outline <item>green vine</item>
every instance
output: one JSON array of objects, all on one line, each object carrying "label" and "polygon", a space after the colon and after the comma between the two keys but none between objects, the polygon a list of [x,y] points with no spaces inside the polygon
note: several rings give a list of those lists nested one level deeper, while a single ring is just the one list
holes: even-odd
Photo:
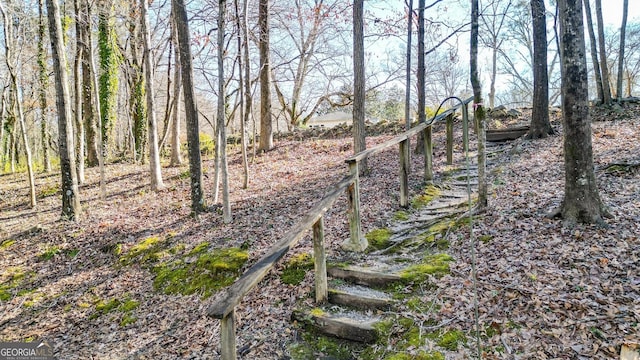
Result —
[{"label": "green vine", "polygon": [[135,144],[136,159],[142,160],[146,143],[147,122],[146,113],[147,112],[145,98],[146,94],[144,78],[139,70],[137,70],[137,75],[133,85],[133,90],[131,95],[131,99],[133,123],[133,132]]},{"label": "green vine", "polygon": [[98,43],[100,63],[99,91],[101,116],[102,120],[102,130],[103,152],[107,148],[108,140],[116,121],[117,111],[118,71],[120,60],[120,56],[117,45],[114,19],[112,15],[114,9],[112,5],[108,12],[101,12],[99,17],[98,26]]}]

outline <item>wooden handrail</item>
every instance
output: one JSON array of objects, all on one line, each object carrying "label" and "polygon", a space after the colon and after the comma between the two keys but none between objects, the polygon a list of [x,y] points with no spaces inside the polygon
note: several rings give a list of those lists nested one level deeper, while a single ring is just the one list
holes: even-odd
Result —
[{"label": "wooden handrail", "polygon": [[374,154],[378,153],[403,141],[423,131],[428,127],[452,114],[464,105],[465,106],[473,100],[473,96],[463,101],[463,104],[458,103],[458,104],[438,115],[429,123],[421,123],[416,126],[397,136],[383,143],[363,151],[350,157],[345,160],[345,163],[358,162]]},{"label": "wooden handrail", "polygon": [[208,308],[208,315],[216,318],[221,319],[229,315],[240,302],[246,293],[253,289],[275,264],[281,258],[304,236],[306,231],[312,228],[317,221],[326,213],[338,198],[354,181],[355,177],[349,174],[333,187],[332,191],[325,195],[320,202],[315,205],[294,227],[287,232],[283,239],[277,243],[256,263],[250,268],[233,284],[227,290],[225,296],[220,297]]}]

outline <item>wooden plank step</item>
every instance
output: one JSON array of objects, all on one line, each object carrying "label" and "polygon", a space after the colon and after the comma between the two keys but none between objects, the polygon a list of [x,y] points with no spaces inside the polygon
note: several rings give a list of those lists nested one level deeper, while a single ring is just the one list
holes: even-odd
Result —
[{"label": "wooden plank step", "polygon": [[327,269],[328,275],[335,278],[339,278],[359,285],[370,286],[384,286],[396,282],[401,281],[400,275],[396,274],[383,272],[355,266],[340,267],[329,265]]},{"label": "wooden plank step", "polygon": [[379,337],[373,325],[378,322],[381,318],[371,318],[361,314],[351,313],[331,314],[318,309],[308,311],[294,310],[292,313],[292,319],[301,323],[314,327],[322,333],[343,339],[364,343],[375,343]]},{"label": "wooden plank step", "polygon": [[367,287],[359,286],[344,286],[329,289],[329,302],[334,304],[355,307],[361,309],[383,309],[391,307],[395,302],[388,294]]},{"label": "wooden plank step", "polygon": [[514,140],[526,134],[529,130],[529,125],[525,126],[515,127],[503,129],[490,130],[486,130],[486,141],[495,142]]}]

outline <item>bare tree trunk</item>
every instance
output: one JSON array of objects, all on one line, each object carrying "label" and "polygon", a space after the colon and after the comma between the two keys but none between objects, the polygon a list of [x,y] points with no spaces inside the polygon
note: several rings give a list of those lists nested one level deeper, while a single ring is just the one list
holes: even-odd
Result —
[{"label": "bare tree trunk", "polygon": [[406,67],[405,101],[405,127],[408,131],[411,127],[411,73],[412,69],[411,64],[412,40],[413,18],[413,0],[408,0],[407,9],[408,24],[407,27],[407,44]]},{"label": "bare tree trunk", "polygon": [[549,118],[548,78],[547,63],[546,13],[544,0],[531,0],[531,4],[533,24],[533,42],[534,52],[533,56],[534,86],[531,126],[527,138],[532,139],[543,138],[553,133]]},{"label": "bare tree trunk", "polygon": [[[425,65],[425,26],[424,22],[425,0],[419,0],[418,5],[418,53],[417,76],[418,118],[418,123],[422,124],[426,122],[426,114],[425,112],[426,108]],[[419,133],[417,137],[415,152],[417,154],[422,154],[424,151],[424,142],[423,133]],[[424,154],[426,158],[428,154]]]},{"label": "bare tree trunk", "polygon": [[196,215],[206,209],[206,205],[202,183],[202,166],[200,150],[198,113],[194,91],[191,55],[190,37],[187,14],[183,0],[172,0],[172,10],[176,24],[180,56],[180,65],[184,95],[187,131],[188,148],[190,171],[192,210]]},{"label": "bare tree trunk", "polygon": [[604,24],[603,20],[602,11],[601,0],[595,0],[596,11],[596,15],[598,31],[598,37],[600,57],[600,67],[602,75],[603,95],[603,99],[605,104],[610,104],[612,100],[611,93],[610,82],[610,78],[607,60],[606,52],[606,48],[604,34]]},{"label": "bare tree trunk", "polygon": [[148,125],[149,159],[150,166],[151,186],[152,191],[160,191],[165,188],[162,177],[158,143],[157,123],[155,111],[153,65],[153,61],[150,46],[150,37],[148,17],[148,0],[141,0],[142,10],[141,18],[142,24],[142,34],[144,46],[144,68],[146,88],[146,97]]},{"label": "bare tree trunk", "polygon": [[565,193],[561,208],[561,214],[567,223],[603,223],[603,205],[599,196],[594,169],[591,135],[591,124],[588,103],[588,82],[585,52],[582,6],[580,0],[559,0],[561,50],[562,64],[563,69],[562,88],[564,94],[562,108],[563,112],[565,171]]},{"label": "bare tree trunk", "polygon": [[271,71],[269,49],[269,0],[259,0],[259,18],[260,36],[259,41],[260,63],[260,83],[261,105],[260,138],[258,150],[263,151],[269,151],[273,146],[273,134],[271,108],[271,93],[270,89],[271,83],[270,79]]},{"label": "bare tree trunk", "polygon": [[589,37],[591,58],[594,70],[595,79],[596,83],[596,90],[599,103],[604,103],[604,97],[602,76],[599,62],[598,57],[597,42],[595,34],[594,29],[592,18],[592,14],[590,6],[590,0],[583,0],[586,15],[587,23],[587,29]]},{"label": "bare tree trunk", "polygon": [[48,74],[46,64],[47,55],[44,44],[45,39],[46,25],[43,12],[44,4],[44,0],[38,0],[38,7],[39,12],[38,23],[38,66],[40,86],[39,95],[40,108],[41,134],[41,144],[43,151],[43,157],[44,169],[46,173],[51,172],[51,162],[48,142],[49,138],[48,131],[48,118],[47,114],[48,110],[46,89],[48,85]]},{"label": "bare tree trunk", "polygon": [[28,180],[30,193],[30,204],[32,208],[36,208],[35,176],[32,161],[32,156],[29,143],[20,94],[15,66],[19,62],[12,63],[12,57],[10,41],[12,37],[13,33],[10,25],[13,21],[5,10],[4,5],[0,2],[0,11],[2,12],[4,29],[5,61],[9,74],[11,91],[13,94],[13,104],[17,110],[18,120],[19,124],[25,151],[28,176]]},{"label": "bare tree trunk", "polygon": [[618,64],[616,95],[619,102],[622,98],[623,90],[623,78],[624,66],[625,46],[626,28],[628,13],[628,0],[623,0],[623,15],[620,34],[620,44]]},{"label": "bare tree trunk", "polygon": [[228,170],[228,166],[226,148],[226,139],[225,112],[226,94],[224,72],[224,42],[225,28],[226,6],[226,0],[219,0],[218,31],[218,100],[217,123],[217,130],[219,134],[220,148],[220,161],[222,180],[223,202],[223,222],[230,223],[232,218],[229,195]]},{"label": "bare tree trunk", "polygon": [[174,30],[173,41],[175,41],[175,59],[174,82],[174,93],[173,97],[174,107],[172,115],[173,118],[171,132],[171,166],[178,166],[183,163],[180,148],[180,125],[181,109],[180,105],[182,84],[181,71],[181,64],[177,38],[177,34],[175,34],[175,18],[172,26]]},{"label": "bare tree trunk", "polygon": [[[243,174],[243,189],[247,189],[249,181],[249,171],[247,155],[247,143],[246,124],[248,123],[252,110],[252,99],[251,88],[250,69],[249,46],[248,17],[248,6],[249,0],[245,0],[243,5],[242,14],[242,22],[240,19],[240,14],[238,14],[238,27],[242,30],[241,41],[241,47],[244,51],[242,56],[244,64],[244,84],[239,85],[244,87],[244,96],[243,96],[245,108],[241,120],[241,140],[242,152]],[[240,72],[242,73],[243,69],[241,67]],[[236,8],[237,6],[237,0],[236,1]]]},{"label": "bare tree trunk", "polygon": [[486,143],[485,122],[485,111],[483,103],[481,88],[478,72],[478,29],[479,9],[478,0],[472,0],[471,26],[470,55],[470,80],[472,85],[474,96],[474,120],[477,126],[478,146],[478,208],[482,209],[486,208],[488,203],[486,177],[486,166],[485,147]]},{"label": "bare tree trunk", "polygon": [[[364,17],[363,0],[355,0],[353,10],[353,41],[354,45],[353,56],[354,84],[353,119],[354,153],[358,153],[366,149],[365,106],[365,79],[364,56]],[[359,165],[359,170],[361,174],[368,174],[367,160],[363,159]]]},{"label": "bare tree trunk", "polygon": [[[95,137],[96,141],[95,146],[97,150],[98,163],[100,175],[100,193],[101,199],[105,199],[107,190],[106,189],[105,160],[104,146],[103,141],[103,127],[101,111],[101,99],[99,95],[99,86],[98,75],[95,62],[91,48],[92,41],[90,20],[91,18],[91,12],[88,1],[85,4],[85,12],[87,21],[88,29],[85,33],[86,41],[85,51],[86,59],[90,68],[91,80],[92,85],[94,102],[92,112],[97,120]],[[88,97],[85,94],[85,102]],[[95,122],[91,121],[92,127]]]},{"label": "bare tree trunk", "polygon": [[57,0],[46,0],[49,25],[49,32],[52,49],[53,67],[56,84],[56,101],[58,113],[59,149],[62,184],[62,218],[77,221],[80,216],[80,205],[75,166],[72,126],[71,103],[68,86],[69,82],[66,66],[66,58],[62,35],[63,35],[59,6]]},{"label": "bare tree trunk", "polygon": [[[83,50],[82,41],[82,25],[80,21],[76,21],[76,48],[74,64],[74,68],[75,116],[77,156],[77,169],[78,184],[80,185],[84,184],[85,180],[84,161],[85,163],[85,132],[84,128],[82,104],[83,104],[82,79],[81,75],[82,69]],[[74,0],[74,11],[80,20],[78,0]]]}]

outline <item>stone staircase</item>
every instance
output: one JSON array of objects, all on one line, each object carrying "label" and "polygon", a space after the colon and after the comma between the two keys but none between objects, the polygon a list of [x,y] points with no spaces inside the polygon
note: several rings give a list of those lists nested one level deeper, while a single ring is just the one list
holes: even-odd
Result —
[{"label": "stone staircase", "polygon": [[[342,259],[329,260],[327,270],[329,278],[329,302],[319,307],[295,310],[291,319],[314,329],[318,332],[341,339],[362,343],[377,343],[379,336],[376,325],[385,320],[388,315],[399,312],[401,303],[393,294],[393,287],[409,287],[425,279],[412,276],[412,268],[424,261],[425,256],[446,252],[446,237],[451,227],[463,225],[469,202],[468,184],[470,185],[472,202],[477,188],[477,165],[470,165],[468,177],[466,167],[459,166],[448,171],[440,180],[438,185],[430,185],[432,198],[426,205],[407,211],[402,220],[395,219],[389,227],[390,236],[385,247],[357,257]],[[505,149],[504,145],[494,144],[487,147],[487,161]]]}]

